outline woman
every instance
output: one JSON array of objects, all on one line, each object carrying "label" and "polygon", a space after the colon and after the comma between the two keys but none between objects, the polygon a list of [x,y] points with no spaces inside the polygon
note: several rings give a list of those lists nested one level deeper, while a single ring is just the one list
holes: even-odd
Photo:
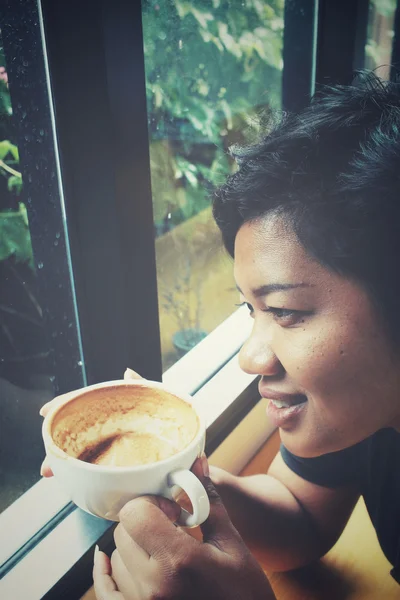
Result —
[{"label": "woman", "polygon": [[193,467],[208,487],[212,506],[210,518],[203,527],[204,543],[197,542],[173,526],[178,507],[162,499],[138,499],[125,506],[115,535],[117,549],[110,564],[104,554],[97,553],[93,572],[98,600],[165,598],[233,598],[250,600],[274,598],[266,579],[247,550],[238,532],[268,548],[270,570],[286,570],[301,566],[325,554],[338,539],[360,495],[364,498],[383,550],[393,566],[392,575],[400,582],[400,479],[396,469],[400,454],[400,278],[397,271],[397,258],[400,254],[400,83],[383,84],[371,74],[356,85],[325,90],[300,114],[287,117],[256,145],[233,153],[240,167],[215,194],[214,215],[229,253],[233,256],[235,276],[242,300],[248,307],[255,324],[251,336],[240,352],[240,366],[248,373],[260,375],[259,393],[269,399],[269,418],[280,428],[282,448],[266,475],[241,478],[213,468],[210,481],[204,459]]}]

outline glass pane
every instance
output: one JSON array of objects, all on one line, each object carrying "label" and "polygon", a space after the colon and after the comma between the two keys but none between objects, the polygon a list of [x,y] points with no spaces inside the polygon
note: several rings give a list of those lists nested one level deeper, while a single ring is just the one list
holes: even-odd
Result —
[{"label": "glass pane", "polygon": [[[49,279],[45,295],[43,291],[43,279],[46,274],[48,265],[35,261],[32,246],[35,242],[30,225],[28,213],[34,216],[37,236],[38,221],[48,243],[48,252],[54,255],[57,248],[63,243],[64,235],[62,225],[56,231],[48,231],[47,222],[34,206],[32,190],[48,167],[43,161],[35,167],[37,182],[31,176],[26,183],[22,176],[23,166],[20,162],[18,145],[19,125],[13,112],[13,98],[10,92],[2,39],[0,34],[0,511],[1,513],[40,478],[40,466],[44,456],[39,409],[48,400],[54,397],[58,379],[54,364],[53,348],[56,336],[64,336],[75,327],[74,317],[57,324],[58,330],[50,329],[49,320],[50,308],[42,302],[44,298],[48,304],[52,289],[70,284],[59,277]],[[32,140],[35,135],[44,140],[45,132],[32,123],[31,136],[26,135],[25,140]],[[48,214],[51,204],[44,191],[42,197]],[[25,76],[28,70],[17,67],[18,76]],[[25,89],[29,86],[29,74],[23,82]],[[25,161],[36,159],[25,152]],[[18,87],[10,75],[10,87]],[[71,356],[76,349],[71,348]],[[43,276],[38,277],[39,270]]]},{"label": "glass pane", "polygon": [[211,216],[210,195],[213,186],[221,182],[234,167],[226,152],[230,145],[248,141],[257,129],[257,116],[264,111],[281,108],[281,89],[284,0],[272,0],[268,2],[227,0],[167,0],[163,2],[144,0],[143,5],[143,20],[152,184],[163,369],[164,371],[233,312],[237,296],[232,274],[232,267],[222,248],[219,234]]},{"label": "glass pane", "polygon": [[383,79],[389,79],[390,75],[390,67],[392,51],[392,46],[394,34],[394,22],[397,0],[371,0],[369,8],[369,14],[367,42],[365,50],[365,68],[372,69]]},{"label": "glass pane", "polygon": [[[0,393],[1,400],[0,473],[0,512],[39,479],[39,467],[43,452],[40,436],[40,419],[38,412],[43,400],[52,398],[51,368],[49,364],[49,351],[43,330],[43,316],[36,289],[36,279],[26,207],[21,198],[22,180],[19,163],[19,157],[13,122],[12,106],[9,92],[7,70],[2,47],[0,53],[0,231]],[[21,440],[27,445],[23,449]]]}]

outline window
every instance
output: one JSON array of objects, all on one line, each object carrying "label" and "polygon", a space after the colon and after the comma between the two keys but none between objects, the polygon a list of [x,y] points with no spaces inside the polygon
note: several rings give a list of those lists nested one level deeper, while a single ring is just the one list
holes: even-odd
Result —
[{"label": "window", "polygon": [[163,372],[232,313],[237,294],[228,257],[223,252],[219,233],[212,219],[210,201],[212,187],[222,182],[234,166],[226,151],[231,145],[248,141],[255,135],[261,115],[281,108],[282,66],[284,0],[270,0],[264,3],[253,0],[243,3],[230,0],[190,2],[146,0],[143,4],[143,27],[152,193],[153,203],[162,360]]},{"label": "window", "polygon": [[383,79],[389,79],[392,53],[392,49],[394,33],[394,22],[396,7],[396,0],[389,0],[385,1],[379,0],[372,0],[370,3],[368,21],[368,37],[365,49],[365,68],[370,69],[374,69],[379,76]]},{"label": "window", "polygon": [[[72,297],[72,282],[62,210],[62,200],[58,191],[50,112],[41,106],[42,114],[36,115],[36,102],[49,102],[45,81],[32,81],[31,70],[36,57],[23,56],[18,69],[7,65],[12,62],[10,53],[12,30],[6,29],[0,40],[0,275],[0,394],[1,401],[0,472],[0,513],[40,479],[39,470],[43,455],[39,409],[44,402],[54,397],[66,376],[73,386],[84,384],[75,309]],[[26,104],[26,93],[30,93],[30,104]],[[53,279],[58,282],[50,287],[49,282]],[[60,361],[66,361],[61,369]]]},{"label": "window", "polygon": [[[26,206],[22,198],[22,179],[19,164],[19,155],[15,130],[13,126],[13,111],[9,90],[7,69],[2,44],[0,40],[0,108],[1,112],[0,155],[1,192],[0,225],[0,340],[0,389],[2,418],[1,423],[2,434],[0,440],[0,470],[1,476],[0,499],[0,513],[39,479],[38,466],[43,453],[40,437],[40,418],[38,414],[38,405],[44,397],[51,398],[53,390],[49,351],[44,331],[43,310],[38,298],[36,275]],[[31,448],[27,457],[25,442]],[[25,441],[22,447],[18,432]]]},{"label": "window", "polygon": [[[233,168],[224,152],[231,143],[253,134],[253,115],[270,106],[277,108],[306,102],[311,92],[314,71],[316,19],[315,5],[308,0],[257,2],[222,1],[200,2],[128,3],[124,0],[56,3],[51,0],[7,0],[0,9],[1,26],[16,137],[5,136],[19,151],[19,165],[12,152],[2,157],[4,182],[21,171],[23,184],[17,204],[6,208],[21,212],[25,235],[30,234],[33,253],[32,283],[44,318],[35,342],[49,354],[43,378],[33,369],[26,384],[27,369],[11,382],[35,398],[19,392],[14,424],[19,436],[31,402],[37,404],[28,426],[38,448],[27,478],[22,478],[0,520],[4,597],[20,588],[22,598],[78,598],[89,585],[93,545],[101,538],[103,548],[112,542],[110,524],[70,506],[54,481],[36,481],[41,458],[40,420],[36,412],[45,396],[103,380],[118,379],[127,365],[147,376],[196,393],[196,400],[208,413],[208,450],[213,450],[258,400],[254,378],[239,372],[236,354],[248,331],[246,311],[232,309],[236,297],[230,264],[211,225],[208,191]],[[199,325],[208,336],[177,362],[181,350],[174,348],[176,298],[169,301],[167,293],[176,292],[176,272],[182,290],[190,284],[189,299],[183,307],[185,329],[200,311]],[[19,445],[22,464],[29,459],[26,445]],[[205,237],[211,255],[200,254]],[[1,399],[1,408],[9,411],[10,402]],[[8,90],[2,85],[2,98],[7,99]],[[15,252],[6,259],[16,261]],[[42,568],[51,561],[52,569]]]}]

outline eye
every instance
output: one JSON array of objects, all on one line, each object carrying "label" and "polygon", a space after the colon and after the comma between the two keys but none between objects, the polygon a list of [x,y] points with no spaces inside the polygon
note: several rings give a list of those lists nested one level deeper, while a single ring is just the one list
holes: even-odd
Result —
[{"label": "eye", "polygon": [[264,312],[271,313],[274,319],[278,323],[283,326],[288,326],[293,325],[299,322],[304,315],[304,313],[300,311],[296,311],[282,308],[268,307]]},{"label": "eye", "polygon": [[235,306],[239,307],[244,306],[246,306],[251,314],[252,314],[254,310],[252,305],[250,303],[243,301],[243,302],[235,304]]}]

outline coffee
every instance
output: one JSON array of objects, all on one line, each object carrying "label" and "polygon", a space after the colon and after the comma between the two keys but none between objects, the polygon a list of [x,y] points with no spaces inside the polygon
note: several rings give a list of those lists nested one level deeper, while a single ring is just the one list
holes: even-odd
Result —
[{"label": "coffee", "polygon": [[56,414],[51,427],[51,435],[56,445],[72,457],[94,464],[121,467],[141,465],[157,462],[173,456],[186,448],[195,437],[199,429],[198,416],[188,403],[166,391],[142,386],[120,385],[96,389],[84,393],[61,408]]}]

